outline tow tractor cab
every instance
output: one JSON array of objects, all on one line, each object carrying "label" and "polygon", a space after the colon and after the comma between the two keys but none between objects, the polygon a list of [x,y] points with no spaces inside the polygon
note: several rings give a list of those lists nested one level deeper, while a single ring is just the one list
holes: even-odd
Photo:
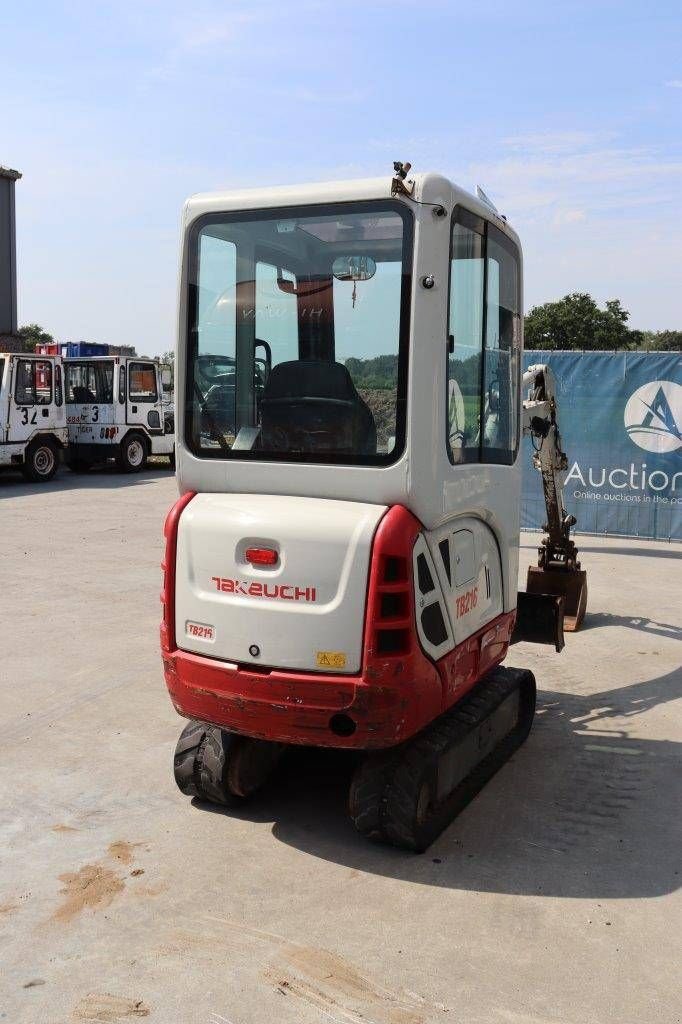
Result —
[{"label": "tow tractor cab", "polygon": [[83,470],[95,463],[114,458],[123,472],[137,472],[144,468],[149,455],[166,455],[174,461],[174,414],[167,397],[170,378],[170,369],[147,357],[97,356],[64,359],[69,445],[67,463],[73,470]]},{"label": "tow tractor cab", "polygon": [[[181,496],[167,518],[162,641],[166,681],[177,711],[192,720],[181,736],[175,758],[176,779],[183,792],[227,803],[250,794],[289,743],[383,751],[364,760],[351,789],[351,815],[361,833],[422,850],[525,736],[533,715],[534,683],[531,673],[497,669],[510,644],[516,616],[521,470],[519,455],[522,328],[522,262],[518,237],[492,207],[432,173],[406,178],[406,168],[396,164],[396,177],[193,197],[185,207],[177,356],[178,478]],[[404,773],[401,792],[412,794],[401,810],[396,774]],[[428,748],[411,760],[409,752],[424,742]]]},{"label": "tow tractor cab", "polygon": [[27,479],[36,482],[47,482],[54,476],[68,440],[64,396],[62,360],[54,356],[35,356],[31,354],[0,353],[0,466],[17,466]]}]

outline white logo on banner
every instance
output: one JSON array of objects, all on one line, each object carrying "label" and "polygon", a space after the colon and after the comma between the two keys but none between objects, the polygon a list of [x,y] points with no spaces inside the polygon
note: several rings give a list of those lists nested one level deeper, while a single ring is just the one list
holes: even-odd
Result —
[{"label": "white logo on banner", "polygon": [[626,404],[624,412],[624,424],[630,439],[642,449],[660,454],[673,452],[682,446],[682,434],[678,425],[682,420],[682,386],[672,381],[653,381],[642,386],[633,393]]}]

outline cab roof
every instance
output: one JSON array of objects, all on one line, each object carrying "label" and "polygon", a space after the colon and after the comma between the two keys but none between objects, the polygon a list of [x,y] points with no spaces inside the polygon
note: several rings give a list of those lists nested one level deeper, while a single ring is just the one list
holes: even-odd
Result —
[{"label": "cab roof", "polygon": [[[187,200],[184,210],[185,227],[204,214],[322,204],[392,198],[392,175],[372,178],[354,179],[234,190],[230,189],[197,194]],[[494,223],[518,244],[518,237],[504,217],[482,200],[436,173],[427,172],[419,174],[410,174],[407,180],[415,183],[412,196],[400,195],[396,198],[410,207],[415,202],[443,205],[449,214],[454,206],[460,205],[483,218]]]}]

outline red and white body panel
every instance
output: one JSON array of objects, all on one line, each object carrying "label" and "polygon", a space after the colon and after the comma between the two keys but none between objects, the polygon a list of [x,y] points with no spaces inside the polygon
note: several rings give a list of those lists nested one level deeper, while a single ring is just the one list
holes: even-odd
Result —
[{"label": "red and white body panel", "polygon": [[[179,648],[227,661],[299,671],[319,671],[329,651],[341,655],[340,672],[356,674],[361,666],[364,612],[372,537],[386,506],[308,498],[261,495],[255,503],[252,495],[226,494],[197,494],[180,519],[177,543],[175,628]],[[249,547],[268,547],[277,553],[277,563],[270,566],[249,564],[245,556]],[[196,625],[208,625],[208,631],[194,629]]]},{"label": "red and white body panel", "polygon": [[[260,497],[258,503],[246,495],[194,495],[190,491],[181,498],[167,518],[164,571],[162,645],[166,682],[177,710],[184,715],[209,721],[231,730],[282,742],[372,749],[394,745],[409,737],[466,693],[485,672],[505,658],[515,614],[502,612],[500,560],[490,529],[469,517],[436,534],[427,535],[407,509],[312,499]],[[244,556],[252,545],[277,550],[278,562],[272,569],[249,565]],[[434,604],[440,611],[445,642],[433,643],[431,614]],[[444,557],[450,558],[450,583]]]}]

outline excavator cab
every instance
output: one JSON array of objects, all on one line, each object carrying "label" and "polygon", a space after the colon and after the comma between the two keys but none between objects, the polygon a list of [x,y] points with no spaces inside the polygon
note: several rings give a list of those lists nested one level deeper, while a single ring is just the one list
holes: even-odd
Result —
[{"label": "excavator cab", "polygon": [[[161,638],[166,683],[177,711],[189,720],[175,751],[175,778],[184,793],[230,805],[251,796],[292,744],[346,748],[366,753],[350,789],[350,816],[360,833],[412,849],[423,850],[529,733],[536,685],[530,672],[502,667],[513,637],[559,643],[564,603],[547,588],[537,595],[526,633],[516,631],[522,429],[534,434],[537,452],[555,441],[555,409],[538,386],[532,419],[521,400],[522,266],[519,238],[484,196],[473,197],[436,174],[408,177],[409,165],[396,164],[395,177],[194,197],[185,207],[177,355],[177,473],[181,497],[167,517]],[[571,529],[558,498],[563,537]]]}]

